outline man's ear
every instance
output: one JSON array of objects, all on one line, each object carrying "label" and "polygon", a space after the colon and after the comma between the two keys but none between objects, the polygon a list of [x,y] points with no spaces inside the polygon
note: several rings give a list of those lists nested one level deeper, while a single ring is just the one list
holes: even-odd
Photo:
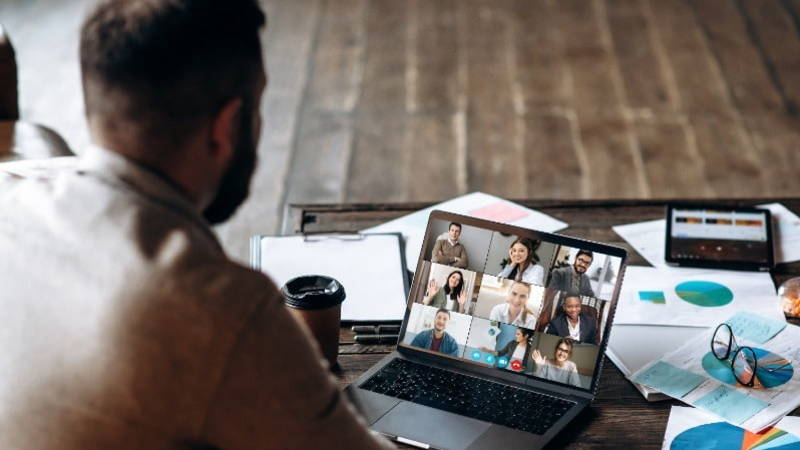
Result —
[{"label": "man's ear", "polygon": [[235,150],[238,130],[239,116],[242,105],[242,100],[238,97],[227,101],[214,117],[210,132],[210,146],[209,144],[210,157],[223,167],[227,167],[228,163],[231,159]]}]

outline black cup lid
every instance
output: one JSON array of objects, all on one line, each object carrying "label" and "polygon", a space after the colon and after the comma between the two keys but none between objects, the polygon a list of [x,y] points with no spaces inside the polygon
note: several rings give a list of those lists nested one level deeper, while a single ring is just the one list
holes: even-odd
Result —
[{"label": "black cup lid", "polygon": [[287,305],[294,308],[308,310],[323,309],[340,304],[345,300],[345,291],[343,286],[336,280],[330,277],[319,275],[306,275],[291,279],[280,288]]}]

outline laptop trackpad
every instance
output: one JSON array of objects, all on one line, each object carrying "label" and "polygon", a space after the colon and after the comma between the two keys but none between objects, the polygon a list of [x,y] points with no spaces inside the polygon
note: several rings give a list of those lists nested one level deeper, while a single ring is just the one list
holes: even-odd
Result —
[{"label": "laptop trackpad", "polygon": [[465,448],[487,430],[491,424],[439,410],[403,401],[370,427],[376,430],[387,434],[399,436],[428,444],[437,448]]}]

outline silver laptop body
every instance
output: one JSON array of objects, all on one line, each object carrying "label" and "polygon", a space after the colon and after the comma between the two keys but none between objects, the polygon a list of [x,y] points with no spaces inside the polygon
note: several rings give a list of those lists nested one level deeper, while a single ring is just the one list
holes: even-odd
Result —
[{"label": "silver laptop body", "polygon": [[[430,216],[400,333],[397,349],[363,374],[347,388],[347,392],[373,429],[399,442],[423,448],[458,449],[541,448],[593,401],[626,264],[627,252],[621,248],[440,211],[433,211]],[[567,400],[571,405],[559,419],[543,432],[531,432],[456,413],[422,404],[420,393],[416,399],[404,400],[397,396],[374,392],[375,374],[397,359],[471,377],[467,382],[480,380]],[[528,266],[541,266],[516,275],[513,252],[526,255],[521,243],[536,254]],[[466,251],[469,261],[466,267],[450,255],[459,253],[458,243]],[[577,327],[567,325],[575,310],[579,310]],[[455,246],[450,231],[460,229]],[[514,307],[524,300],[524,308]],[[512,318],[515,309],[521,310]]]}]

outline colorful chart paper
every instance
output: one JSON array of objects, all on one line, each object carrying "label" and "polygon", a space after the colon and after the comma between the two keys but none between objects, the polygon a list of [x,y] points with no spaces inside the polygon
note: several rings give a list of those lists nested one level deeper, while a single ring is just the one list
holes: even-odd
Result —
[{"label": "colorful chart paper", "polygon": [[672,442],[670,449],[675,450],[693,449],[716,450],[740,449],[745,450],[765,450],[770,449],[793,450],[800,450],[800,438],[777,428],[769,428],[759,433],[752,433],[740,428],[724,422],[717,422],[691,428],[679,434]]},{"label": "colorful chart paper", "polygon": [[[670,268],[660,269],[635,266],[627,266],[615,318],[615,325],[630,324],[710,327],[719,323],[720,319],[744,312],[753,313],[785,323],[785,317],[776,296],[774,283],[769,273],[727,271],[704,269]],[[657,292],[664,293],[664,303],[649,300],[660,300]]]},{"label": "colorful chart paper", "polygon": [[[783,366],[787,362],[785,358],[760,348],[752,348],[758,360],[758,367],[756,371],[756,377],[758,380],[757,386],[766,389],[773,388],[784,384],[790,380],[794,373],[792,365]],[[730,366],[730,361],[719,361],[710,351],[702,358],[702,366],[709,375],[722,382],[731,385],[738,385]]]},{"label": "colorful chart paper", "polygon": [[658,304],[666,304],[666,299],[663,291],[639,291],[639,298],[641,301],[653,303]]},{"label": "colorful chart paper", "polygon": [[704,307],[718,307],[726,305],[734,300],[733,292],[727,287],[721,284],[709,281],[698,281],[694,280],[681,283],[675,287],[675,291],[678,296],[685,301],[694,305]]}]

